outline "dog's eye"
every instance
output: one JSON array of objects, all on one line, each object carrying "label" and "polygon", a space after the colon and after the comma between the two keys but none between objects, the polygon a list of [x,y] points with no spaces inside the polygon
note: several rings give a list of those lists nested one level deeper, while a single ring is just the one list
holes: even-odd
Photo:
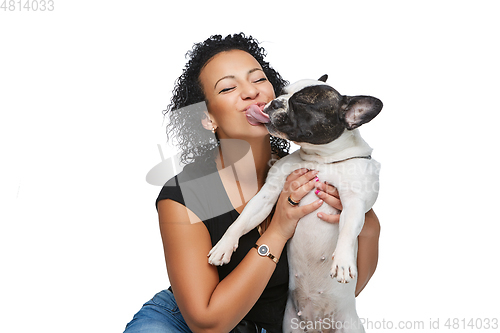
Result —
[{"label": "dog's eye", "polygon": [[293,123],[291,119],[288,115],[289,114],[285,114],[284,118],[283,120],[286,125],[293,126]]},{"label": "dog's eye", "polygon": [[290,118],[288,116],[285,112],[281,112],[277,118],[276,122],[280,124],[280,126],[290,126],[291,124]]}]

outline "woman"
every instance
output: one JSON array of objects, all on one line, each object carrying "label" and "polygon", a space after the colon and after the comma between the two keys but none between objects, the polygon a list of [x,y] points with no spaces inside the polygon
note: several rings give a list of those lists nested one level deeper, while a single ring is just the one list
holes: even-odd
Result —
[{"label": "woman", "polygon": [[[316,181],[316,172],[302,169],[289,175],[272,215],[257,229],[241,237],[239,246],[228,265],[214,267],[208,263],[207,254],[242,210],[249,193],[255,194],[263,185],[272,160],[287,153],[289,145],[283,140],[271,137],[263,125],[252,125],[246,120],[245,111],[250,105],[266,103],[273,100],[287,82],[264,61],[264,51],[255,40],[242,34],[224,37],[214,36],[195,46],[190,54],[191,58],[178,81],[168,110],[172,116],[168,134],[176,134],[183,151],[182,161],[190,162],[178,176],[170,180],[163,188],[157,200],[157,206],[166,262],[171,288],[159,293],[138,312],[127,326],[127,332],[280,332],[287,295],[288,273],[285,244],[293,235],[299,219],[326,203],[340,210],[342,206],[333,187]],[[359,237],[357,294],[363,289],[373,273],[377,264],[379,224],[374,212],[370,211],[366,216],[365,226]],[[308,205],[294,207],[287,202],[289,197],[296,201],[315,188],[319,199]],[[275,260],[261,256],[252,247],[256,244],[267,244]],[[181,108],[204,101],[207,110],[193,108],[190,112],[180,112]],[[338,223],[338,215],[319,216],[328,223]],[[243,158],[249,157],[251,163],[237,163]]]}]

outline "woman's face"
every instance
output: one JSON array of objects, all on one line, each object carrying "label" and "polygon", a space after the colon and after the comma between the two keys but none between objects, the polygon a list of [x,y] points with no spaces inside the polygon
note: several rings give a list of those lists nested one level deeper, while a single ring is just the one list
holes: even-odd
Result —
[{"label": "woman's face", "polygon": [[247,52],[239,50],[232,50],[219,53],[209,60],[201,72],[199,77],[207,102],[208,111],[213,124],[216,128],[219,139],[247,139],[262,137],[269,134],[266,127],[261,124],[256,126],[250,125],[246,118],[245,110],[252,104],[266,104],[275,98],[274,90],[256,59]]}]

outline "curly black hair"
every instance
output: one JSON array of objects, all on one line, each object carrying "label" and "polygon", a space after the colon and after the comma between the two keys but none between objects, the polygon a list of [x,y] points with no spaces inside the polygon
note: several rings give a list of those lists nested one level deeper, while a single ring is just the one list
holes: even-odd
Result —
[{"label": "curly black hair", "polygon": [[[167,126],[167,139],[175,138],[176,143],[181,149],[181,163],[193,163],[197,158],[202,157],[208,158],[207,153],[220,144],[219,140],[209,131],[203,128],[201,121],[205,115],[202,107],[192,106],[197,103],[205,102],[205,97],[199,79],[200,72],[207,62],[218,53],[235,49],[245,51],[252,55],[259,63],[272,86],[277,97],[288,82],[264,60],[266,52],[252,36],[247,37],[242,33],[229,35],[224,38],[220,35],[214,35],[202,42],[194,44],[193,49],[186,54],[189,59],[180,77],[176,80],[171,101],[164,113],[170,117]],[[270,140],[272,152],[281,157],[288,153],[290,146],[289,142],[283,139],[272,136]],[[179,112],[180,108],[185,112]]]}]

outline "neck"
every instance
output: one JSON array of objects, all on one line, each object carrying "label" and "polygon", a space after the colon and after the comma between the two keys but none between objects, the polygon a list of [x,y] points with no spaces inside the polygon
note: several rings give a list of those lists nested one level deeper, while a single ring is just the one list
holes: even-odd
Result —
[{"label": "neck", "polygon": [[368,144],[363,140],[357,129],[348,131],[346,129],[341,136],[335,140],[329,143],[321,145],[316,145],[305,143],[298,143],[301,146],[300,153],[301,158],[307,161],[314,161],[320,163],[331,163],[340,161],[354,157],[367,156],[371,154],[372,150]]},{"label": "neck", "polygon": [[217,163],[221,170],[230,166],[235,166],[237,171],[238,179],[240,183],[248,182],[250,181],[254,183],[256,175],[259,189],[262,186],[267,176],[267,173],[269,169],[269,162],[271,158],[271,148],[268,135],[264,139],[260,139],[249,142],[249,141],[230,139],[221,140],[221,143],[217,159]]}]

